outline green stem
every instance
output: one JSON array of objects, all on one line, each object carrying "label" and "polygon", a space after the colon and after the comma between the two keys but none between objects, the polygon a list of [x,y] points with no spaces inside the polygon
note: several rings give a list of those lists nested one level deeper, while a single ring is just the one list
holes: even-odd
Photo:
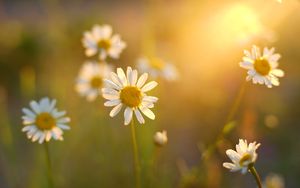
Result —
[{"label": "green stem", "polygon": [[53,188],[54,186],[53,179],[52,168],[51,161],[50,157],[49,146],[47,142],[44,142],[46,156],[47,164],[47,168],[48,168],[47,172],[48,180],[49,188]]},{"label": "green stem", "polygon": [[243,98],[246,88],[246,86],[247,82],[244,82],[240,87],[238,94],[233,103],[227,116],[226,121],[223,127],[222,126],[222,130],[216,138],[216,140],[212,143],[214,144],[209,145],[207,149],[203,152],[202,158],[207,159],[208,159],[215,150],[216,149],[218,144],[222,141],[225,135],[224,130],[225,126],[232,121],[240,105],[241,101],[242,97]]},{"label": "green stem", "polygon": [[251,173],[254,177],[259,188],[262,188],[262,185],[260,177],[255,168],[254,165],[250,165],[249,168],[249,169]]},{"label": "green stem", "polygon": [[139,156],[137,144],[135,128],[134,124],[134,120],[132,118],[131,125],[130,124],[131,128],[132,142],[133,147],[134,163],[135,170],[136,184],[136,188],[140,188],[140,173]]}]

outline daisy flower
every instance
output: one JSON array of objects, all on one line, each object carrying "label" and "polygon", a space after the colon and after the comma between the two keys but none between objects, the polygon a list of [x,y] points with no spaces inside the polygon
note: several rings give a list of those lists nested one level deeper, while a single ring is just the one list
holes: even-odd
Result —
[{"label": "daisy flower", "polygon": [[164,61],[159,58],[153,57],[154,58],[150,58],[142,57],[137,60],[137,66],[140,72],[148,72],[151,77],[155,78],[160,77],[165,79],[169,81],[173,81],[177,79],[178,77],[178,73],[176,68],[173,64],[164,62]]},{"label": "daisy flower", "polygon": [[159,99],[156,97],[146,95],[146,93],[152,89],[157,86],[157,82],[153,81],[146,84],[145,83],[148,77],[147,73],[142,74],[138,80],[138,74],[137,70],[132,70],[132,67],[127,67],[126,75],[121,68],[117,68],[117,74],[111,71],[110,78],[103,81],[106,83],[107,87],[102,89],[103,97],[108,100],[108,101],[103,104],[108,107],[115,107],[110,111],[110,116],[113,117],[119,113],[123,106],[125,107],[124,116],[124,124],[127,125],[132,121],[133,113],[134,113],[139,123],[143,124],[146,122],[141,114],[141,111],[144,115],[153,120],[155,119],[155,114],[149,109],[154,107],[154,103]]},{"label": "daisy flower", "polygon": [[27,108],[23,108],[22,110],[25,115],[22,117],[24,126],[22,131],[27,133],[27,137],[32,140],[32,142],[38,141],[41,145],[44,141],[48,142],[52,138],[56,140],[63,140],[63,130],[68,130],[71,128],[65,124],[70,122],[70,117],[65,117],[66,111],[59,111],[55,108],[56,100],[50,100],[46,97],[37,102],[35,101],[31,101],[30,104],[31,109]]},{"label": "daisy flower", "polygon": [[256,151],[260,144],[256,144],[256,142],[251,143],[248,145],[246,140],[239,139],[239,144],[236,145],[236,151],[230,149],[226,151],[227,156],[232,160],[232,163],[225,162],[223,165],[224,167],[229,169],[233,172],[241,170],[241,171],[244,175],[248,170],[249,166],[253,165],[255,162],[257,158],[257,154]]},{"label": "daisy flower", "polygon": [[280,69],[276,68],[278,67],[278,61],[281,57],[280,54],[274,53],[274,48],[269,49],[265,47],[263,51],[263,52],[262,56],[260,50],[257,46],[254,45],[251,52],[245,50],[243,60],[240,64],[241,67],[247,69],[248,71],[248,75],[246,79],[248,81],[252,80],[254,84],[265,84],[268,88],[272,88],[273,84],[275,86],[279,86],[279,81],[277,77],[282,77],[284,76],[284,72]]},{"label": "daisy flower", "polygon": [[160,132],[159,131],[155,133],[154,137],[153,138],[155,145],[159,146],[163,146],[167,144],[168,141],[167,132],[164,130]]},{"label": "daisy flower", "polygon": [[101,94],[101,89],[103,86],[103,79],[108,77],[110,72],[112,70],[110,66],[105,63],[105,62],[100,64],[100,63],[88,61],[89,62],[84,63],[79,73],[76,84],[75,88],[78,93],[82,96],[86,97],[88,101],[93,101],[95,100],[97,96]]},{"label": "daisy flower", "polygon": [[117,34],[112,35],[112,29],[110,25],[96,25],[91,29],[93,30],[84,32],[84,36],[82,40],[83,45],[86,49],[85,52],[86,56],[90,57],[96,55],[98,52],[99,56],[100,61],[101,60],[105,60],[108,56],[115,59],[119,58],[120,53],[121,53],[126,46],[126,43],[122,41],[119,35]]}]

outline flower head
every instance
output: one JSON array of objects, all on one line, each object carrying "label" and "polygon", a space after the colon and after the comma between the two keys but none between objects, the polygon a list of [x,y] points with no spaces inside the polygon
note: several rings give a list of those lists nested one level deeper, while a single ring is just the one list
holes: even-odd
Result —
[{"label": "flower head", "polygon": [[66,111],[59,111],[55,108],[56,100],[50,100],[46,97],[37,102],[35,101],[31,101],[30,104],[31,109],[23,108],[22,110],[25,115],[22,117],[24,126],[22,130],[23,132],[27,132],[27,137],[34,142],[38,140],[41,145],[44,141],[48,142],[52,137],[56,140],[63,140],[63,130],[68,130],[71,128],[65,124],[70,122],[70,117],[65,117]]},{"label": "flower head", "polygon": [[274,173],[270,174],[266,177],[266,178],[264,182],[264,183],[263,187],[266,188],[283,188],[285,187],[284,178],[281,176],[277,174],[272,174]]},{"label": "flower head", "polygon": [[101,94],[101,89],[104,85],[103,79],[108,77],[110,72],[111,72],[111,67],[104,62],[105,63],[87,62],[82,66],[82,67],[79,73],[79,75],[77,79],[76,87],[75,88],[78,93],[82,96],[86,97],[88,101],[92,101],[96,99],[97,96]]},{"label": "flower head", "polygon": [[158,146],[162,146],[166,145],[168,141],[167,132],[164,130],[160,132],[159,131],[155,133],[154,138],[153,136],[154,143]]},{"label": "flower head", "polygon": [[92,29],[91,31],[86,31],[82,40],[83,45],[86,49],[85,54],[89,57],[95,55],[99,52],[99,59],[101,60],[105,60],[108,56],[115,59],[119,58],[119,56],[122,51],[126,46],[126,43],[122,41],[119,35],[117,34],[112,35],[112,29],[110,25],[95,25]]},{"label": "flower head", "polygon": [[103,97],[108,100],[104,105],[109,107],[111,106],[115,107],[110,111],[110,116],[113,117],[119,113],[123,106],[125,106],[124,118],[125,118],[124,124],[127,125],[131,122],[133,114],[134,113],[139,123],[144,124],[145,120],[141,114],[140,111],[146,116],[151,119],[155,119],[155,114],[149,109],[154,107],[154,103],[159,99],[156,97],[146,95],[146,93],[158,85],[154,80],[146,84],[145,83],[148,77],[147,73],[142,74],[138,80],[138,74],[137,70],[132,70],[132,67],[127,67],[126,75],[123,70],[124,69],[118,68],[117,73],[111,72],[110,79],[105,79],[106,87],[102,89]]},{"label": "flower head", "polygon": [[138,59],[137,64],[139,71],[143,72],[147,72],[149,73],[151,77],[155,78],[160,77],[165,79],[169,81],[173,81],[177,79],[178,78],[178,74],[177,70],[175,66],[169,63],[164,62],[162,59],[154,57],[149,58],[143,57]]},{"label": "flower head", "polygon": [[245,174],[247,172],[249,165],[253,165],[255,162],[257,158],[257,154],[256,151],[260,144],[256,144],[256,142],[251,143],[248,145],[246,140],[239,139],[239,144],[236,145],[236,151],[230,149],[226,151],[227,156],[231,159],[232,163],[225,162],[223,165],[224,167],[229,169],[233,172],[241,170],[242,173]]},{"label": "flower head", "polygon": [[265,84],[268,88],[272,88],[273,84],[275,86],[279,86],[279,82],[278,77],[282,77],[284,76],[284,72],[280,69],[276,68],[278,67],[278,61],[281,57],[280,54],[274,53],[275,48],[269,49],[265,47],[262,56],[260,50],[257,46],[253,46],[251,52],[250,52],[246,50],[244,51],[245,57],[244,55],[243,60],[240,64],[241,67],[247,69],[248,71],[248,75],[246,79],[248,81],[252,80],[254,84]]}]

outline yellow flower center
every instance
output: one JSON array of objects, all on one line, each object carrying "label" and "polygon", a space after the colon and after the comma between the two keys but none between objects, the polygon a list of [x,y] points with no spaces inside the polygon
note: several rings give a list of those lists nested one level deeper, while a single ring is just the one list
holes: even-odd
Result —
[{"label": "yellow flower center", "polygon": [[36,117],[36,122],[35,122],[37,127],[42,130],[49,130],[56,126],[56,121],[49,113],[45,112],[41,113]]},{"label": "yellow flower center", "polygon": [[98,76],[93,77],[90,81],[90,84],[92,88],[97,89],[98,89],[102,86],[103,82],[102,78]]},{"label": "yellow flower center", "polygon": [[155,68],[153,69],[162,70],[165,66],[165,65],[164,61],[158,58],[150,58],[149,64],[150,62],[151,67]]},{"label": "yellow flower center", "polygon": [[264,75],[262,76],[268,75],[271,70],[271,67],[268,61],[269,60],[267,60],[263,58],[258,58],[260,59],[256,59],[254,63],[254,67],[256,71],[257,72],[262,75]]},{"label": "yellow flower center", "polygon": [[111,42],[109,40],[105,39],[98,41],[98,48],[102,49],[107,50],[111,47]]},{"label": "yellow flower center", "polygon": [[242,166],[248,165],[251,161],[252,157],[250,154],[246,154],[240,159],[239,164]]},{"label": "yellow flower center", "polygon": [[124,87],[120,92],[120,98],[122,102],[123,103],[129,107],[134,108],[139,106],[142,100],[142,94],[139,88],[138,88],[134,86],[126,86],[128,87]]}]

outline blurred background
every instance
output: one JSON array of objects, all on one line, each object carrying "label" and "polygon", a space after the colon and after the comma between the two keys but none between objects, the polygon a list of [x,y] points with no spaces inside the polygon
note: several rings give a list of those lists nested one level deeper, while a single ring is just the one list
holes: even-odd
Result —
[{"label": "blurred background", "polygon": [[[255,187],[255,183],[250,174],[232,173],[222,167],[222,163],[229,160],[225,155],[225,150],[231,148],[237,143],[239,138],[260,142],[259,157],[256,166],[263,180],[271,173],[279,174],[284,180],[286,187],[295,188],[300,187],[300,144],[298,135],[300,131],[300,37],[300,2],[296,0],[283,0],[282,4],[274,0],[200,0],[153,0],[143,1],[125,0],[90,1],[76,0],[70,1],[48,0],[5,0],[0,2],[0,188],[34,188],[47,187],[45,154],[42,145],[30,142],[22,132],[21,109],[28,106],[31,100],[47,96],[58,99],[58,109],[67,111],[72,120],[70,131],[65,132],[63,142],[49,142],[56,187],[88,188],[99,187],[134,187],[134,179],[130,128],[123,126],[123,115],[119,114],[115,119],[109,117],[109,109],[103,106],[104,100],[100,97],[94,102],[88,102],[75,92],[74,85],[79,69],[86,59],[81,41],[84,31],[90,30],[94,24],[110,24],[128,45],[118,60],[108,60],[116,67],[135,66],[136,59],[144,54],[154,54],[175,64],[181,77],[175,82],[159,81],[159,85],[151,94],[160,98],[154,109],[157,119],[154,121],[148,120],[145,125],[137,126],[137,135],[142,167],[142,187],[210,187]],[[242,58],[244,49],[250,49],[253,44],[263,47],[275,47],[277,52],[281,54],[280,67],[286,74],[279,87],[269,89],[265,86],[246,84],[246,91],[235,117],[237,127],[226,136],[225,140],[207,162],[200,160],[204,148],[214,141],[224,125],[227,115],[238,92],[246,77],[246,71],[238,66]],[[169,142],[164,148],[156,149],[152,139],[154,133],[163,129],[168,131]]]}]

